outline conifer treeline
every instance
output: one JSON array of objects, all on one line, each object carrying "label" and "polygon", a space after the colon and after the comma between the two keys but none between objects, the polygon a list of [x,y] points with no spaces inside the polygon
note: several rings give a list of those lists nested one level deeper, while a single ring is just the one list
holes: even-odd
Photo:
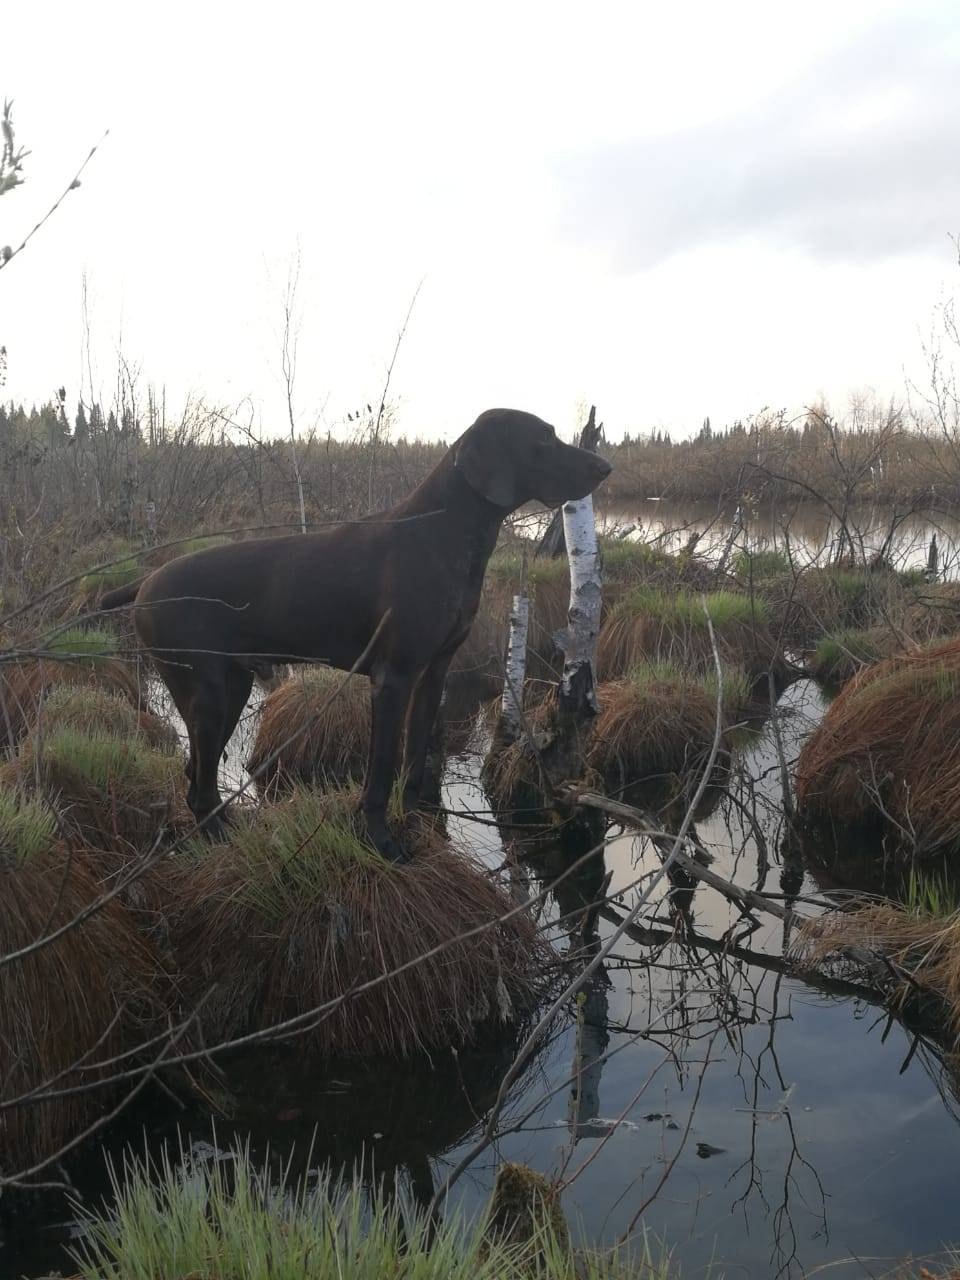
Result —
[{"label": "conifer treeline", "polygon": [[[40,509],[42,519],[72,519],[93,530],[136,533],[149,503],[158,529],[174,534],[204,526],[296,522],[296,485],[288,438],[261,439],[223,414],[195,403],[171,421],[151,397],[143,410],[78,406],[71,414],[63,391],[41,407],[0,405],[0,492],[10,520]],[[841,424],[820,408],[790,421],[783,413],[766,413],[716,429],[707,418],[691,438],[676,439],[660,428],[601,446],[615,468],[600,497],[614,501],[652,497],[732,503],[738,499],[856,501],[938,505],[960,501],[960,447],[949,431],[920,430],[895,410],[859,414]],[[352,439],[316,432],[297,441],[308,515],[314,519],[348,518],[391,505],[411,489],[437,461],[446,444],[389,436],[370,411],[348,426]]]}]

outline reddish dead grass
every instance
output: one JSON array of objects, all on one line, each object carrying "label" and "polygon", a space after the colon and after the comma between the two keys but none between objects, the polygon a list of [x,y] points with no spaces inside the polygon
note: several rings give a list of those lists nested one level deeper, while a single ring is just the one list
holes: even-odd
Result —
[{"label": "reddish dead grass", "polygon": [[152,848],[162,828],[182,825],[186,819],[183,796],[183,758],[178,749],[157,750],[142,734],[112,733],[105,729],[86,730],[63,724],[35,730],[23,741],[17,755],[0,767],[0,783],[43,798],[84,844],[102,851],[105,870],[108,863],[121,863],[133,852],[144,852]]},{"label": "reddish dead grass", "polygon": [[[98,651],[86,650],[88,632],[77,631],[75,639],[72,632],[58,639],[64,657],[36,658],[0,664],[0,749],[14,747],[36,723],[41,705],[50,690],[61,686],[90,687],[108,690],[124,698],[133,706],[138,708],[146,702],[137,666],[115,655],[116,637],[98,630],[97,635],[109,637],[98,643]],[[79,656],[68,656],[74,643]]]},{"label": "reddish dead grass", "polygon": [[890,831],[898,845],[919,855],[960,852],[960,640],[867,666],[846,685],[804,747],[796,769],[797,801],[802,816],[856,825],[875,825]]},{"label": "reddish dead grass", "polygon": [[842,947],[857,946],[892,961],[890,999],[900,1006],[924,992],[942,1004],[950,1032],[955,1042],[960,1038],[960,913],[936,916],[886,902],[879,902],[849,911],[834,913],[806,922],[794,946],[794,952],[803,962],[815,966],[839,957]]},{"label": "reddish dead grass", "polygon": [[[224,846],[195,845],[183,856],[169,920],[188,1006],[214,986],[201,1014],[206,1043],[260,1029],[347,995],[339,1005],[308,1024],[300,1044],[317,1055],[407,1054],[467,1042],[482,1026],[519,1017],[535,1001],[550,954],[527,913],[496,923],[512,904],[479,863],[452,848],[435,832],[422,827],[405,835],[414,859],[404,866],[389,865],[367,847],[355,831],[357,794],[299,791],[251,816],[239,815]],[[350,990],[399,969],[403,971],[352,997]],[[418,959],[442,944],[439,955]],[[485,925],[475,937],[462,936]]]},{"label": "reddish dead grass", "polygon": [[906,611],[906,628],[911,636],[921,642],[930,642],[936,639],[954,635],[960,630],[960,583],[951,582],[925,585],[916,588],[916,598]]},{"label": "reddish dead grass", "polygon": [[348,676],[341,692],[332,696],[345,678],[343,673],[323,666],[299,669],[263,701],[252,751],[246,765],[261,795],[274,796],[297,785],[341,785],[363,778],[369,749],[371,716],[370,681],[364,676]]},{"label": "reddish dead grass", "polygon": [[[123,905],[114,900],[51,944],[0,968],[0,1074],[5,1102],[41,1087],[68,1088],[102,1079],[108,1070],[95,1065],[139,1044],[160,1026],[159,1000],[155,993],[160,965],[149,944],[137,932]],[[52,814],[9,791],[0,791],[0,883],[4,905],[0,917],[0,956],[20,950],[67,923],[99,897],[102,889],[80,852],[69,852],[56,837]],[[0,1172],[9,1176],[53,1153],[101,1114],[117,1090],[103,1089],[0,1111]]]},{"label": "reddish dead grass", "polygon": [[[600,705],[588,763],[601,774],[608,790],[620,792],[628,784],[655,778],[674,781],[680,793],[700,777],[715,737],[717,713],[716,686],[676,669],[649,666],[622,680],[600,685],[597,692]],[[742,677],[734,682],[738,692],[724,702],[722,732],[734,722],[744,690]]]}]

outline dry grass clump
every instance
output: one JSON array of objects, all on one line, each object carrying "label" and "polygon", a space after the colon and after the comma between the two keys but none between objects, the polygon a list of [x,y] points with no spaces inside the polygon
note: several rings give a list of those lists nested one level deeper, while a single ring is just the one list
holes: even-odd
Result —
[{"label": "dry grass clump", "polygon": [[152,847],[161,828],[183,817],[181,792],[184,762],[178,749],[152,747],[143,734],[112,733],[108,728],[82,729],[65,722],[34,730],[23,742],[17,755],[0,768],[0,782],[43,797],[68,827],[76,831],[85,843],[104,852],[121,853],[116,846],[143,851]]},{"label": "dry grass clump", "polygon": [[[170,921],[188,1005],[216,984],[200,1015],[207,1043],[265,1026],[348,997],[306,1025],[302,1044],[317,1055],[407,1055],[415,1051],[465,1043],[486,1023],[513,1020],[536,1000],[549,952],[527,914],[494,923],[512,907],[508,897],[473,858],[452,849],[436,832],[423,827],[405,833],[413,861],[400,867],[385,862],[357,835],[357,793],[298,791],[253,815],[238,815],[225,845],[211,846],[197,842],[182,856]],[[349,991],[400,969],[404,970],[351,997]],[[441,945],[438,955],[418,959]],[[472,938],[462,935],[487,925]]]},{"label": "dry grass clump", "polygon": [[120,738],[139,737],[148,745],[167,752],[179,749],[179,737],[170,722],[145,710],[139,710],[121,695],[97,686],[65,686],[52,689],[41,705],[37,728],[41,734],[63,727],[86,733],[104,732]]},{"label": "dry grass clump", "polygon": [[598,674],[601,680],[617,679],[647,663],[672,663],[692,671],[712,671],[714,662],[707,619],[709,614],[721,658],[743,667],[750,676],[757,676],[779,660],[768,622],[768,612],[763,600],[724,590],[703,596],[682,590],[665,590],[642,587],[625,594],[601,627],[597,651]]},{"label": "dry grass clump", "polygon": [[891,978],[893,1002],[902,1004],[922,993],[927,993],[943,1004],[950,1033],[956,1041],[960,1036],[960,911],[944,916],[888,902],[876,902],[850,911],[834,912],[806,923],[795,942],[795,953],[805,964],[818,965],[841,954],[842,948],[856,946],[892,961]]},{"label": "dry grass clump", "polygon": [[[645,784],[644,802],[662,810],[687,797],[698,782],[713,743],[716,722],[717,688],[715,675],[698,675],[668,663],[650,663],[638,667],[627,677],[597,686],[600,714],[595,721],[585,767],[598,786],[620,795],[630,786]],[[487,792],[498,806],[531,807],[545,789],[538,755],[552,742],[556,711],[552,700],[525,709],[525,718],[533,743],[523,731],[517,741],[505,745],[495,743],[484,765],[483,779]],[[724,671],[722,725],[724,735],[713,781],[718,781],[728,765],[733,726],[750,702],[750,684],[743,672],[733,666]]]},{"label": "dry grass clump", "polygon": [[899,847],[919,855],[960,850],[960,640],[900,656],[864,668],[846,685],[804,747],[795,772],[798,806],[806,817],[887,828]]},{"label": "dry grass clump", "polygon": [[146,570],[140,560],[134,556],[128,556],[105,567],[84,575],[77,585],[75,605],[78,609],[84,607],[93,607],[105,593],[132,582],[143,576]]},{"label": "dry grass clump", "polygon": [[768,548],[737,552],[732,559],[731,566],[733,573],[743,585],[768,583],[791,575],[793,569],[787,553]]},{"label": "dry grass clump", "polygon": [[114,632],[102,627],[76,627],[60,631],[48,639],[22,646],[45,656],[26,658],[20,661],[0,664],[0,750],[14,746],[37,721],[40,706],[49,691],[58,686],[90,686],[110,690],[125,698],[136,708],[144,702],[136,665],[118,656],[118,639]]},{"label": "dry grass clump", "polygon": [[850,630],[868,628],[900,619],[908,595],[895,573],[883,568],[863,570],[831,566],[806,568],[795,580],[791,577],[778,580],[774,590],[762,592],[769,599],[774,635],[782,634],[785,645],[797,649],[810,649],[825,635]]},{"label": "dry grass clump", "polygon": [[[620,792],[627,784],[654,779],[675,781],[678,792],[699,778],[715,737],[717,704],[716,677],[699,677],[670,664],[649,664],[634,670],[628,677],[601,685],[598,690],[599,708],[588,764],[602,775],[607,789]],[[749,699],[749,686],[741,671],[731,670],[723,675],[723,729],[728,729]]]},{"label": "dry grass clump", "polygon": [[[114,900],[53,942],[0,968],[0,1072],[3,1100],[8,1101],[54,1081],[56,1088],[69,1088],[101,1078],[105,1074],[94,1065],[142,1042],[159,1014],[152,990],[158,964],[148,945],[136,932],[125,909]],[[0,957],[16,952],[68,923],[98,898],[101,889],[82,857],[68,851],[57,837],[55,817],[45,806],[5,788],[0,789],[0,888],[4,904],[0,917]],[[114,1095],[108,1088],[0,1111],[0,1173],[8,1176],[53,1153],[100,1114]]]},{"label": "dry grass clump", "polygon": [[922,643],[960,633],[960,582],[946,583],[922,584],[913,591],[914,600],[906,610],[905,627],[911,636]]},{"label": "dry grass clump", "polygon": [[92,545],[86,545],[70,559],[70,575],[83,574],[72,588],[71,608],[74,612],[94,607],[105,592],[135,580],[146,572],[139,547],[129,539],[117,536],[108,536],[96,540]]},{"label": "dry grass clump", "polygon": [[816,679],[833,684],[841,684],[851,678],[865,665],[893,656],[902,648],[900,637],[888,625],[864,629],[852,629],[824,636],[807,662],[807,668]]},{"label": "dry grass clump", "polygon": [[[544,780],[538,761],[538,754],[552,737],[555,720],[555,702],[550,699],[538,701],[524,709],[525,726],[517,740],[505,745],[495,741],[483,767],[483,783],[488,794],[498,805],[508,804],[520,789],[543,792]],[[533,742],[531,746],[526,730],[532,735]]]},{"label": "dry grass clump", "polygon": [[[370,681],[364,676],[350,676],[336,697],[335,692],[344,681],[344,673],[321,666],[295,669],[293,675],[267,696],[261,706],[256,736],[246,767],[261,794],[274,796],[295,785],[340,785],[363,778],[369,749],[371,717]],[[293,734],[300,731],[298,738],[284,746]],[[279,750],[279,755],[271,764],[265,763]]]}]

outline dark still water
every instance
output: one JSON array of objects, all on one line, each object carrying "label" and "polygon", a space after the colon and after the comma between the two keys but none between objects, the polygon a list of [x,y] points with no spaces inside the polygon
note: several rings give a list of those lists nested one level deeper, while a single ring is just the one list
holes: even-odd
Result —
[{"label": "dark still water", "polygon": [[[658,890],[641,919],[645,933],[623,938],[576,1010],[572,1008],[512,1090],[503,1123],[509,1131],[457,1181],[450,1198],[479,1210],[501,1159],[519,1160],[566,1181],[563,1203],[575,1230],[594,1243],[644,1231],[671,1251],[684,1276],[803,1276],[831,1262],[830,1276],[882,1275],[896,1258],[936,1251],[960,1235],[955,1189],[960,1181],[960,1140],[952,1075],[941,1065],[936,1044],[921,1042],[864,999],[828,994],[782,973],[783,928],[766,920],[751,934],[721,896],[700,885],[685,894]],[[506,1043],[399,1067],[384,1062],[316,1071],[299,1061],[295,1045],[232,1066],[229,1084],[234,1097],[215,1121],[193,1101],[181,1110],[170,1101],[131,1117],[107,1144],[116,1156],[125,1141],[154,1150],[165,1140],[214,1158],[239,1137],[260,1157],[290,1158],[295,1173],[330,1160],[339,1167],[357,1162],[424,1202],[476,1139],[513,1052]],[[744,885],[817,898],[832,883],[829,865],[816,871],[817,850],[783,849],[779,777],[771,734],[762,727],[747,737],[731,790],[697,826],[698,837],[714,855],[714,869]],[[35,1276],[70,1267],[60,1248],[70,1238],[72,1213],[59,1196],[4,1202],[0,1276]],[[468,750],[448,763],[446,803],[461,814],[450,831],[480,849],[492,867],[505,860],[497,829],[468,816],[490,808],[477,782],[479,755]],[[660,865],[652,848],[629,836],[617,836],[605,852],[621,913],[634,903],[638,877]],[[799,683],[782,698],[787,759],[823,709],[819,695],[810,683]],[[684,906],[702,937],[718,941],[732,925],[747,958],[679,942],[673,931],[678,906]],[[79,1197],[92,1204],[106,1191],[102,1150],[97,1148],[69,1168]],[[548,849],[511,872],[517,894],[537,890],[559,864]],[[562,889],[559,910],[570,910],[576,889]],[[604,917],[600,935],[608,938],[616,925]]]}]

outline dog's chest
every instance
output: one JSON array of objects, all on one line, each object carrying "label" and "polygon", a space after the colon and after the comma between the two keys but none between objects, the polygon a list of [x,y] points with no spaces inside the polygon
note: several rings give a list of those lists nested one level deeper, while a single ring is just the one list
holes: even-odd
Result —
[{"label": "dog's chest", "polygon": [[464,638],[478,612],[488,554],[485,546],[475,546],[467,549],[457,558],[449,578],[444,612],[448,626],[444,629],[451,638]]}]

